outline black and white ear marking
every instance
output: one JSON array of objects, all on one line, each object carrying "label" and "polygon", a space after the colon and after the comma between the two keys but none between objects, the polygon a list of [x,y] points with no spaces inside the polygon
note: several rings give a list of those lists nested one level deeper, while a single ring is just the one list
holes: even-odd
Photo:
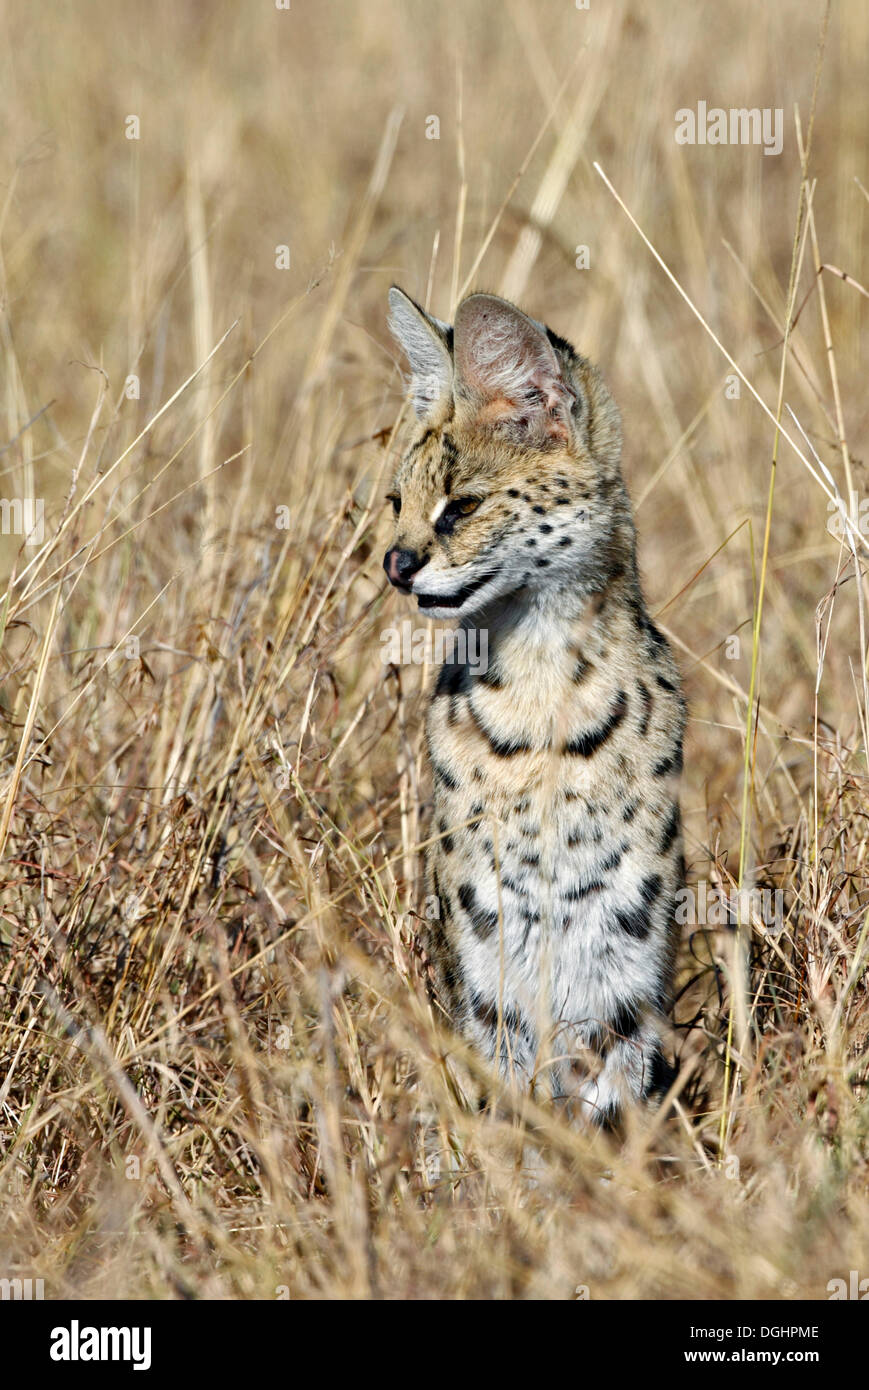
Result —
[{"label": "black and white ear marking", "polygon": [[412,394],[415,411],[419,419],[425,419],[451,394],[453,374],[452,360],[449,347],[451,331],[448,325],[429,315],[397,286],[391,286],[388,297],[390,312],[388,322],[390,330],[409,361],[412,373]]},{"label": "black and white ear marking", "polygon": [[574,387],[566,379],[545,328],[508,302],[496,296],[480,293],[468,296],[458,308],[454,330],[454,352],[457,389],[482,407],[493,424],[529,441],[568,440],[571,429],[571,411],[576,398]]}]

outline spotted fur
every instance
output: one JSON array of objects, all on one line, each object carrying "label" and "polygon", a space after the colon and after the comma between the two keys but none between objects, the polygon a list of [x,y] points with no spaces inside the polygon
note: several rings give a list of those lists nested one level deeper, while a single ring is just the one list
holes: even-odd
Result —
[{"label": "spotted fur", "polygon": [[426,943],[441,996],[456,1028],[519,1081],[570,1099],[600,1120],[610,1119],[626,1101],[659,1091],[668,1077],[661,1049],[661,1025],[669,1004],[675,947],[674,896],[684,877],[678,790],[685,714],[678,673],[668,645],[648,615],[638,578],[633,517],[620,470],[621,435],[618,412],[596,368],[550,330],[495,295],[473,294],[460,303],[453,328],[428,315],[396,287],[390,293],[390,326],[409,359],[418,424],[394,482],[395,536],[383,564],[393,584],[416,598],[420,614],[488,631],[488,669],[455,662],[440,668],[426,726],[433,777],[436,839],[427,861],[427,889],[440,907]]}]

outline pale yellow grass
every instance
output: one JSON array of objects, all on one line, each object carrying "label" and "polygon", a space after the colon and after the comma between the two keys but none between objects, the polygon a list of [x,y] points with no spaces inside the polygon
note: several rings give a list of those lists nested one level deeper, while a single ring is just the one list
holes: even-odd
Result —
[{"label": "pale yellow grass", "polygon": [[[868,922],[864,534],[830,534],[829,494],[869,499],[865,353],[869,10],[833,4],[807,146],[823,5],[690,4],[404,3],[121,8],[100,1],[75,7],[8,6],[1,21],[0,224],[1,496],[45,498],[45,544],[3,536],[0,955],[0,1277],[43,1277],[50,1297],[359,1297],[826,1298],[829,1279],[869,1269],[866,930]],[[678,1094],[663,1113],[636,1117],[618,1141],[569,1129],[556,1114],[529,1104],[479,1112],[467,1099],[482,1071],[430,1004],[414,935],[429,790],[420,730],[426,671],[381,663],[380,633],[409,614],[379,568],[390,527],[382,495],[404,431],[401,375],[385,327],[385,293],[395,279],[445,317],[468,285],[507,291],[600,362],[621,406],[649,603],[678,650],[691,706],[683,801],[691,882],[782,888],[787,920],[780,936],[710,924],[686,929],[672,1046],[682,1065]],[[675,110],[708,104],[784,108],[785,151],[675,145]]]}]

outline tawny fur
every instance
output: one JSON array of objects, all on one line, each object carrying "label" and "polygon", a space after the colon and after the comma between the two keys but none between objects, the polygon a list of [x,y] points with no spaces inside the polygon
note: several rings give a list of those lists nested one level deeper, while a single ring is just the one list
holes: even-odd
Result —
[{"label": "tawny fur", "polygon": [[488,669],[456,661],[441,668],[426,720],[434,793],[434,844],[427,861],[427,890],[439,908],[426,940],[442,999],[455,1027],[519,1081],[576,1101],[582,1110],[608,1120],[627,1102],[660,1090],[668,1074],[661,1050],[661,1026],[669,1004],[676,939],[674,897],[684,878],[678,791],[685,715],[677,670],[667,643],[648,616],[638,579],[634,524],[620,469],[621,435],[618,413],[597,369],[549,330],[495,295],[471,295],[458,307],[454,329],[427,315],[399,290],[392,289],[390,324],[411,365],[418,429],[398,468],[392,496],[397,513],[394,541],[384,563],[394,583],[416,597],[422,616],[450,619],[488,634]]}]

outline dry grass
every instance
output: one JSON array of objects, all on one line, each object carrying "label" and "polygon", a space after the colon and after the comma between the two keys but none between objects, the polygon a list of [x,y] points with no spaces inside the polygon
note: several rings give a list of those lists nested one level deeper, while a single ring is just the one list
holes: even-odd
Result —
[{"label": "dry grass", "polygon": [[[850,549],[827,532],[827,497],[745,388],[727,398],[727,366],[591,167],[597,159],[687,294],[810,462],[789,405],[841,492],[866,496],[865,293],[816,264],[834,264],[865,286],[869,10],[833,5],[804,183],[792,111],[807,139],[821,5],[688,4],[591,3],[349,4],[114,7],[85,6],[12,6],[3,21],[0,168],[2,495],[45,498],[45,546],[4,537],[0,939],[0,1275],[43,1277],[51,1297],[570,1297],[825,1298],[829,1278],[869,1268],[866,939],[869,920],[864,587]],[[413,932],[429,785],[419,737],[425,672],[382,665],[378,634],[409,611],[384,585],[385,480],[400,439],[401,380],[385,330],[385,291],[395,278],[445,317],[465,280],[511,294],[600,361],[625,417],[627,477],[637,506],[647,593],[679,652],[691,705],[684,800],[691,881],[763,883],[783,889],[788,921],[780,937],[712,925],[686,929],[674,1039],[684,1089],[667,1112],[636,1117],[622,1143],[575,1131],[531,1104],[494,1114],[467,1105],[459,1046],[429,1005]],[[674,112],[697,103],[784,108],[785,151],[675,145]],[[429,115],[440,116],[440,141],[424,138]],[[575,269],[576,245],[589,246],[590,269]],[[140,140],[124,138],[128,115],[140,117]]]}]

